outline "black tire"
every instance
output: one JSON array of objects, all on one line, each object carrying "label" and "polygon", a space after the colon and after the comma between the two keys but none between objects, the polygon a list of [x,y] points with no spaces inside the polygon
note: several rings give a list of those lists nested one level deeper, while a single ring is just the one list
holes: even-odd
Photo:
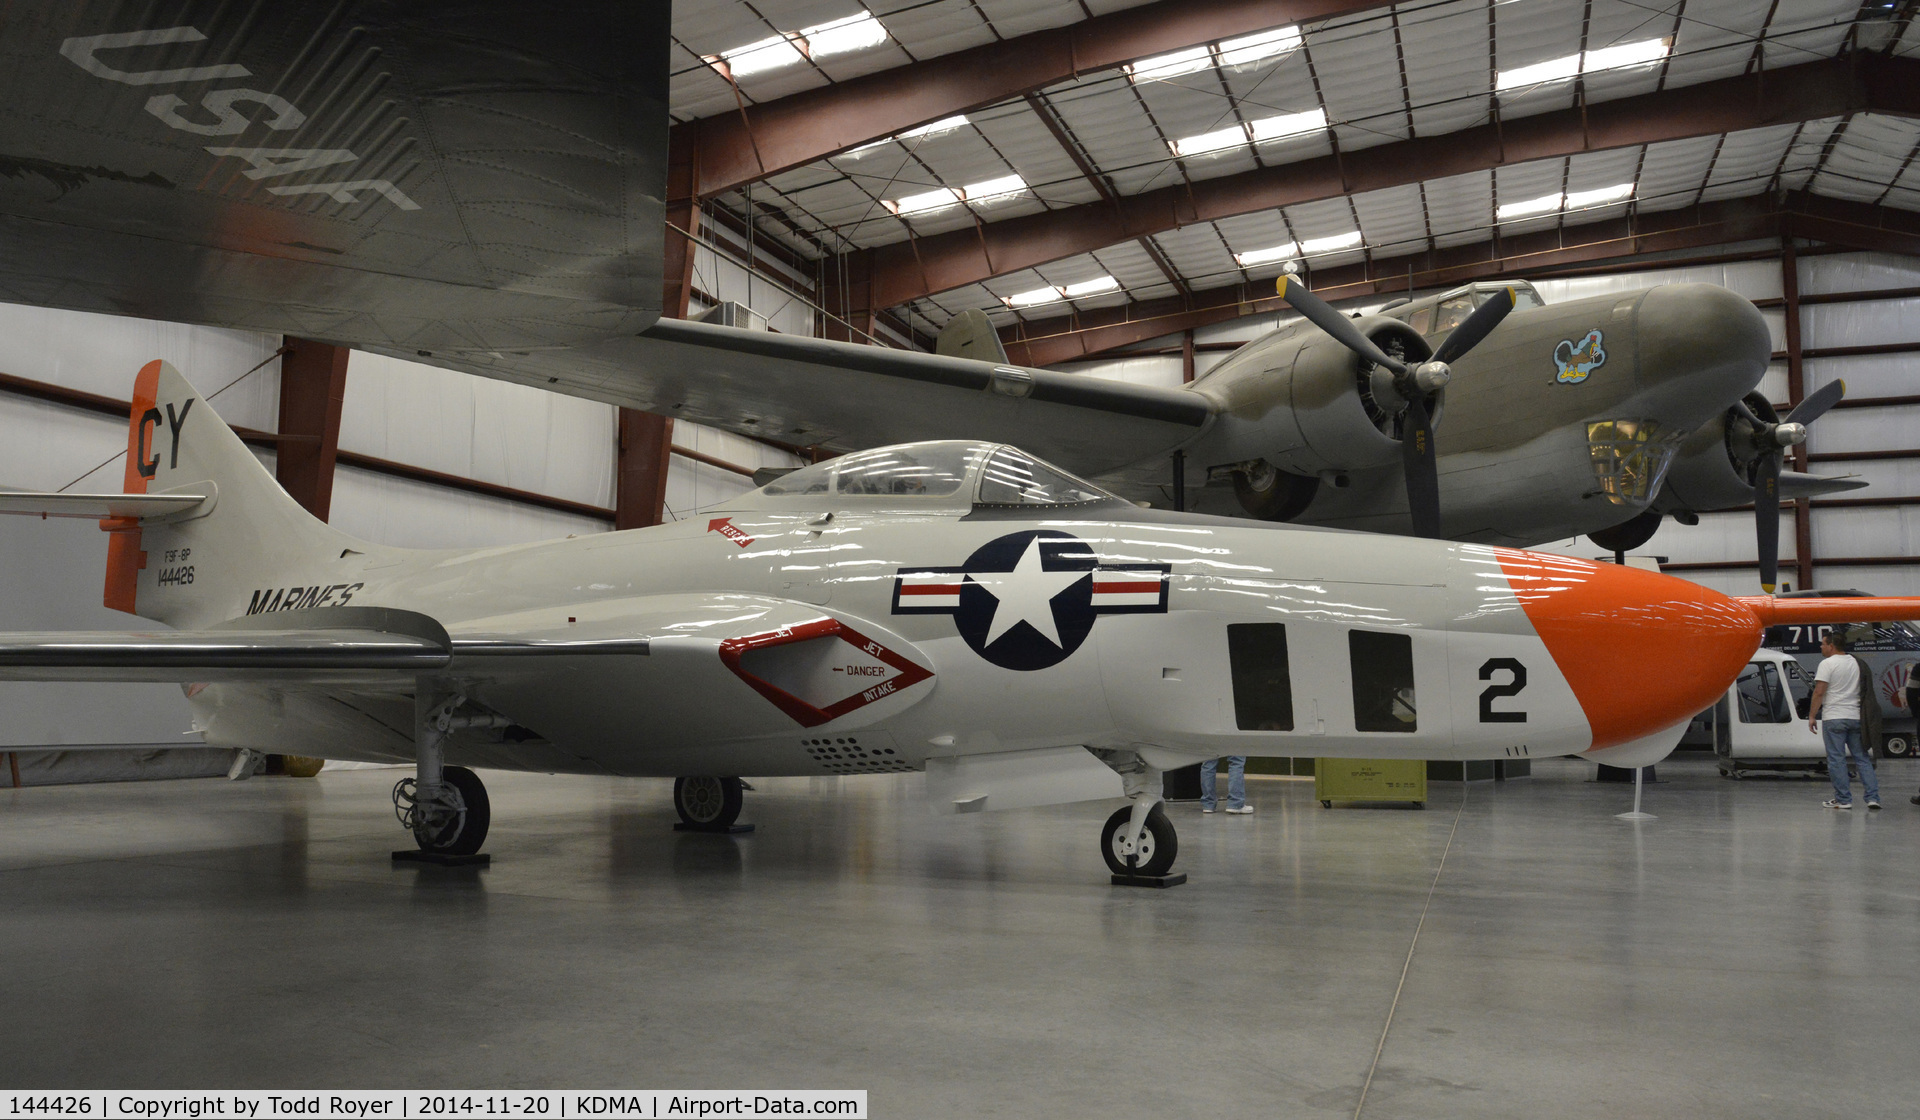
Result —
[{"label": "black tire", "polygon": [[731,827],[740,815],[743,805],[743,782],[737,777],[696,777],[677,777],[674,786],[674,800],[676,811],[683,822],[696,828],[721,830]]},{"label": "black tire", "polygon": [[1882,751],[1885,758],[1907,758],[1913,755],[1913,738],[1904,734],[1894,734],[1883,737]]},{"label": "black tire", "polygon": [[458,794],[463,807],[436,835],[415,830],[415,840],[421,850],[446,855],[473,855],[479,851],[484,842],[490,826],[490,802],[482,781],[471,769],[459,766],[445,766],[442,780]]},{"label": "black tire", "polygon": [[1646,510],[1631,519],[1616,525],[1588,534],[1590,540],[1596,545],[1610,552],[1627,552],[1640,547],[1650,541],[1661,526],[1663,514],[1652,510]]},{"label": "black tire", "polygon": [[1317,493],[1320,482],[1318,476],[1301,476],[1278,470],[1263,463],[1254,478],[1243,471],[1232,472],[1232,478],[1236,496],[1242,507],[1250,516],[1262,520],[1280,522],[1290,521],[1308,509]]},{"label": "black tire", "polygon": [[1122,807],[1109,817],[1103,828],[1101,839],[1101,851],[1110,870],[1115,874],[1165,875],[1174,863],[1178,849],[1177,834],[1162,805],[1156,804],[1147,817],[1147,829],[1142,839],[1142,854],[1146,857],[1131,868],[1117,849],[1122,831],[1131,819],[1131,806]]},{"label": "black tire", "polygon": [[1330,809],[1332,804],[1331,800],[1323,799],[1321,803],[1324,809]]}]

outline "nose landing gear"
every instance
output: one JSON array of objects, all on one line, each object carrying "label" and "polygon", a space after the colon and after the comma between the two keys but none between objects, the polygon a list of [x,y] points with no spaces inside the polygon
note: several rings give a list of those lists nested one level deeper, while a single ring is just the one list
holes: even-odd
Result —
[{"label": "nose landing gear", "polygon": [[1122,780],[1124,793],[1133,804],[1115,811],[1102,827],[1101,852],[1112,874],[1112,885],[1166,888],[1186,882],[1185,873],[1169,873],[1178,853],[1177,833],[1164,811],[1162,798],[1163,774],[1132,751],[1094,751]]},{"label": "nose landing gear", "polygon": [[676,831],[686,831],[736,834],[752,832],[754,825],[736,823],[743,807],[743,793],[749,787],[738,777],[700,777],[677,777],[674,786],[674,804],[681,821],[674,826]]}]

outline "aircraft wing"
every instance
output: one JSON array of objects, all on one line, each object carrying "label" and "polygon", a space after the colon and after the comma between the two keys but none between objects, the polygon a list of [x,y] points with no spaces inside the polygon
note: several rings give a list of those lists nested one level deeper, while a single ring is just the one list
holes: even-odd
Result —
[{"label": "aircraft wing", "polygon": [[1781,472],[1779,479],[1779,494],[1784,501],[1816,497],[1865,488],[1869,485],[1868,480],[1854,476],[1821,476],[1787,470]]},{"label": "aircraft wing", "polygon": [[186,512],[203,503],[212,494],[210,483],[206,493],[176,494],[75,494],[7,491],[0,493],[0,514],[30,515],[84,519],[144,519]]},{"label": "aircraft wing", "polygon": [[338,4],[221,4],[198,0],[155,8],[82,0],[26,0],[8,5],[0,49],[10,95],[0,101],[0,300],[229,327],[413,352],[451,347],[533,351],[639,332],[661,308],[670,5],[668,0],[561,6],[481,0],[450,7],[349,0]]},{"label": "aircraft wing", "polygon": [[384,608],[336,607],[251,615],[200,631],[0,632],[0,680],[155,682],[282,681],[299,685],[412,686],[417,675],[521,667],[555,657],[644,656],[649,652],[646,639],[606,638],[571,640],[564,636],[468,633],[454,637],[427,615]]},{"label": "aircraft wing", "polygon": [[1009,442],[1077,471],[1095,474],[1169,452],[1201,434],[1214,414],[1210,401],[1194,392],[868,345],[851,344],[679,320],[661,320],[640,334],[554,352],[503,354],[468,349],[424,355],[392,348],[370,347],[396,356],[637,408],[785,443],[845,450],[924,439],[965,437]]}]

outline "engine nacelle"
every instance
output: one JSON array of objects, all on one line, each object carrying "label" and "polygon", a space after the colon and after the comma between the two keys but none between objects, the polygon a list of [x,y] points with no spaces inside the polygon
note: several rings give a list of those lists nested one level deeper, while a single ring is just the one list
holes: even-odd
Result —
[{"label": "engine nacelle", "polygon": [[[1290,331],[1284,329],[1243,349],[1207,377],[1201,389],[1222,403],[1222,420],[1200,452],[1210,469],[1264,462],[1282,474],[1311,479],[1387,465],[1401,458],[1399,428],[1406,401],[1398,395],[1388,374],[1312,327],[1302,324]],[[1429,345],[1408,324],[1380,315],[1357,320],[1356,325],[1387,353],[1412,363],[1431,357]],[[1436,424],[1445,391],[1431,405]]]},{"label": "engine nacelle", "polygon": [[[1729,409],[1697,428],[1681,445],[1653,508],[1662,512],[1714,510],[1737,507],[1754,501],[1754,469],[1757,457],[1751,446],[1752,425],[1737,413]],[[1745,405],[1766,423],[1778,422],[1777,412],[1761,393],[1747,394]]]}]

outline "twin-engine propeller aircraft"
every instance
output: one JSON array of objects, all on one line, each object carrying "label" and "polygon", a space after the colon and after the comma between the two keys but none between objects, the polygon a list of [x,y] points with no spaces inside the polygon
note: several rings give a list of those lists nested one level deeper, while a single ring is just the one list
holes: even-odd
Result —
[{"label": "twin-engine propeller aircraft", "polygon": [[135,380],[123,495],[0,494],[5,512],[99,518],[109,534],[105,602],[179,630],[0,634],[0,679],[179,681],[209,745],[417,765],[394,795],[421,850],[450,857],[476,853],[488,831],[488,796],[472,768],[674,777],[677,810],[690,825],[727,827],[741,810],[742,776],[924,772],[933,805],[953,813],[1125,795],[1103,830],[1100,850],[1115,874],[1164,875],[1178,842],[1160,802],[1161,771],[1224,754],[1477,760],[1574,754],[1628,767],[1657,760],[1746,663],[1767,624],[1920,617],[1920,599],[1737,599],[1654,573],[1490,546],[1389,538],[1140,508],[1006,444],[949,440],[873,449],[795,471],[697,520],[589,537],[473,551],[408,551],[353,540],[305,514],[174,368],[154,361]]},{"label": "twin-engine propeller aircraft", "polygon": [[[491,0],[432,10],[357,0],[328,5],[182,2],[158,9],[65,0],[14,0],[0,42],[13,94],[0,101],[0,291],[14,301],[319,339],[836,452],[953,436],[1012,443],[1139,500],[1270,520],[1522,546],[1620,527],[1605,546],[1652,534],[1662,515],[1747,504],[1776,481],[1783,498],[1853,486],[1779,471],[1778,451],[1804,434],[1804,415],[1778,426],[1753,391],[1771,352],[1766,325],[1750,303],[1724,288],[1685,283],[1545,305],[1527,284],[1471,286],[1351,320],[1285,278],[1282,293],[1306,317],[1254,341],[1189,387],[1153,387],[1011,365],[983,313],[967,314],[935,355],[658,318],[661,307],[670,21],[665,0],[560,7]],[[1763,567],[1778,508],[1760,495]]]}]

